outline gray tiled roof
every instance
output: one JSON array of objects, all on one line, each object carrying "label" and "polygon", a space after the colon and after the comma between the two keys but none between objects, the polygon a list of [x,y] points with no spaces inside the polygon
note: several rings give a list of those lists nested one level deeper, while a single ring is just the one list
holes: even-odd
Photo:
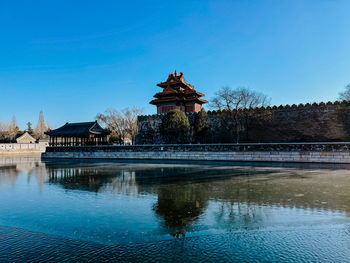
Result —
[{"label": "gray tiled roof", "polygon": [[50,136],[78,136],[99,135],[106,135],[110,134],[110,131],[102,128],[98,123],[96,120],[95,122],[91,122],[71,123],[67,123],[61,127],[54,130],[49,131],[44,133]]}]

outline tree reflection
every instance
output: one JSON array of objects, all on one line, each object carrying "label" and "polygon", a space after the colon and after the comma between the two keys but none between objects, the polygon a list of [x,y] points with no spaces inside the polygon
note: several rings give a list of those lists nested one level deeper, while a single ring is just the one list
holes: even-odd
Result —
[{"label": "tree reflection", "polygon": [[208,205],[209,196],[207,190],[202,185],[194,184],[186,184],[182,185],[160,185],[157,192],[158,196],[158,200],[154,207],[154,211],[163,219],[163,223],[167,230],[175,237],[180,237],[180,233],[184,237],[187,231],[187,227],[193,225],[205,211]]},{"label": "tree reflection", "polygon": [[348,187],[350,183],[348,173],[333,171],[334,176],[330,176],[331,171],[286,169],[246,167],[179,165],[124,164],[110,163],[88,164],[74,163],[70,164],[54,163],[46,165],[50,183],[58,184],[66,189],[96,192],[109,192],[115,194],[156,196],[156,201],[152,210],[159,219],[164,231],[176,237],[184,236],[188,231],[193,231],[196,224],[208,208],[210,199],[213,206],[211,216],[217,227],[223,229],[259,227],[269,221],[269,207],[285,207],[307,209],[318,209],[346,211],[350,211]]}]

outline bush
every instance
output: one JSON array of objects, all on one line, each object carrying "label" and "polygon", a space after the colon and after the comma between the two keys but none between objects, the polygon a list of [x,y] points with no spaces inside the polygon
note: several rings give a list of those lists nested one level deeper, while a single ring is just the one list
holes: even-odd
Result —
[{"label": "bush", "polygon": [[195,141],[197,142],[204,143],[208,143],[209,141],[209,132],[210,128],[208,120],[208,116],[205,110],[203,108],[196,116],[194,122],[194,126],[193,128]]},{"label": "bush", "polygon": [[188,119],[184,112],[183,112],[179,110],[172,110],[165,115],[162,121],[161,131],[166,143],[187,143],[189,140],[189,136],[190,124]]}]

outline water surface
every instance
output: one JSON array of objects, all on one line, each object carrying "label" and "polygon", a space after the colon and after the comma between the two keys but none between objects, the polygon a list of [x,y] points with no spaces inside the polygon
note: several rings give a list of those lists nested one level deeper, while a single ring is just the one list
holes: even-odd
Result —
[{"label": "water surface", "polygon": [[64,161],[44,162],[37,156],[25,157],[0,157],[0,261],[28,260],[57,261],[76,259],[84,261],[94,260],[159,261],[233,261],[238,260],[255,261],[350,261],[350,173],[347,166],[261,165],[222,163],[167,163]]}]

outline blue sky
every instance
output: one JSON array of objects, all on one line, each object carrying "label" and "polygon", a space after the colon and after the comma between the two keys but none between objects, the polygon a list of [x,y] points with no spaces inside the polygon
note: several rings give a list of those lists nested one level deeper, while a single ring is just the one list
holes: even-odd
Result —
[{"label": "blue sky", "polygon": [[37,123],[39,111],[43,110],[45,119],[57,127],[66,122],[85,121],[93,120],[97,113],[104,111],[108,108],[143,107],[145,115],[156,113],[155,106],[148,104],[154,94],[161,90],[155,84],[165,80],[170,72],[175,70],[184,72],[185,79],[210,99],[221,86],[246,87],[265,93],[272,98],[272,104],[287,104],[335,100],[346,84],[350,83],[350,0],[253,0],[219,1],[95,1],[47,0],[41,1],[1,1],[0,6],[0,120],[9,121],[15,114],[20,128],[26,128],[25,122]]}]

